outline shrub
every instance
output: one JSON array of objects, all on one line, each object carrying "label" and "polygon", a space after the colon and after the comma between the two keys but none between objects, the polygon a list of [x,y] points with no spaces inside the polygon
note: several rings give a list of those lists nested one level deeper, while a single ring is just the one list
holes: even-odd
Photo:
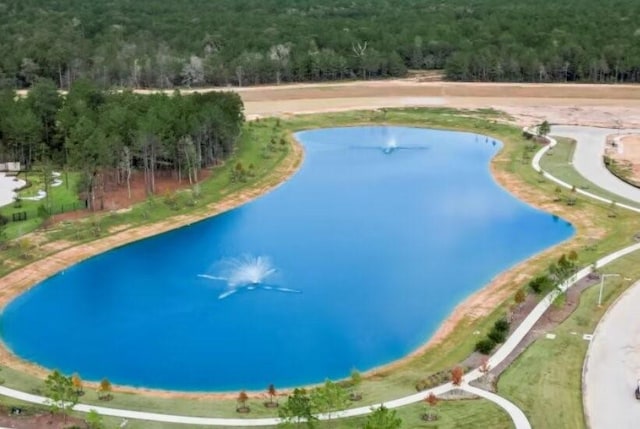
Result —
[{"label": "shrub", "polygon": [[451,371],[451,380],[454,385],[459,386],[462,382],[464,373],[464,369],[459,366],[455,366]]},{"label": "shrub", "polygon": [[476,351],[486,355],[490,353],[492,353],[491,352],[495,346],[495,342],[489,338],[486,338],[481,340],[476,343],[475,348]]},{"label": "shrub", "polygon": [[504,318],[501,318],[494,323],[494,330],[505,333],[509,331],[510,325],[508,321]]},{"label": "shrub", "polygon": [[496,344],[502,343],[505,341],[506,337],[506,332],[498,330],[494,328],[488,335],[488,339],[495,343]]},{"label": "shrub", "polygon": [[550,288],[553,284],[550,278],[546,275],[541,275],[529,281],[528,286],[534,293],[539,294]]}]

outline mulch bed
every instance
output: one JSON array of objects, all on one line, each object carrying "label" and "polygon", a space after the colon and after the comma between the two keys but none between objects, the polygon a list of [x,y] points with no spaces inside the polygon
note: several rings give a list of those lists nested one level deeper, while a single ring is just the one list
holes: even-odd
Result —
[{"label": "mulch bed", "polygon": [[[483,388],[495,392],[495,385],[501,373],[531,345],[536,340],[557,326],[569,317],[578,306],[582,292],[589,287],[599,283],[599,278],[595,278],[585,277],[566,291],[566,297],[565,304],[561,307],[552,304],[536,323],[514,350],[495,368],[491,368],[487,375],[488,380],[478,380],[478,384]],[[539,298],[531,294],[527,298],[520,306],[514,307],[511,317],[511,331],[517,327],[537,304]],[[464,361],[475,367],[479,366],[485,356],[476,352]]]}]

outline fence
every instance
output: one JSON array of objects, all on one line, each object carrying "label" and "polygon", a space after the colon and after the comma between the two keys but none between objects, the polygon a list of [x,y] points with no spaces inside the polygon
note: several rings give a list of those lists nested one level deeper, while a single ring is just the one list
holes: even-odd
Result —
[{"label": "fence", "polygon": [[[81,210],[88,208],[87,201],[78,201],[73,203],[61,204],[54,204],[50,206],[49,213],[50,215],[54,215],[72,211]],[[28,209],[30,210],[16,211],[4,217],[10,222],[19,222],[40,217],[39,210],[37,209]]]}]

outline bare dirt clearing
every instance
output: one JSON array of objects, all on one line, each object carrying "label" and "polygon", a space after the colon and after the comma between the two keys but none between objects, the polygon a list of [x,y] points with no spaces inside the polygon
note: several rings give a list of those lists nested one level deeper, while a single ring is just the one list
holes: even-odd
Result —
[{"label": "bare dirt clearing", "polygon": [[475,83],[441,82],[419,82],[415,79],[327,84],[305,84],[231,89],[238,92],[245,103],[245,110],[248,117],[252,117],[361,109],[376,109],[384,107],[400,107],[423,106],[465,108],[471,109],[492,108],[509,113],[519,125],[536,124],[546,119],[552,123],[582,125],[636,127],[640,126],[640,85],[543,84]]}]

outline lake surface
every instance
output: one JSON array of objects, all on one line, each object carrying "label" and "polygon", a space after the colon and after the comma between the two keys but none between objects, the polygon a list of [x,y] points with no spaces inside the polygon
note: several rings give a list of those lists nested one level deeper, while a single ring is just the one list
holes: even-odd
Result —
[{"label": "lake surface", "polygon": [[104,253],[61,272],[15,299],[2,313],[2,339],[19,357],[90,380],[110,379],[113,383],[178,390],[213,390],[264,389],[272,382],[279,388],[345,377],[355,368],[364,371],[402,357],[426,342],[457,304],[514,264],[570,237],[575,231],[568,223],[516,200],[492,179],[488,165],[502,144],[475,134],[396,127],[362,127],[314,130],[296,134],[307,154],[299,173],[277,189],[237,209],[196,224]]}]

